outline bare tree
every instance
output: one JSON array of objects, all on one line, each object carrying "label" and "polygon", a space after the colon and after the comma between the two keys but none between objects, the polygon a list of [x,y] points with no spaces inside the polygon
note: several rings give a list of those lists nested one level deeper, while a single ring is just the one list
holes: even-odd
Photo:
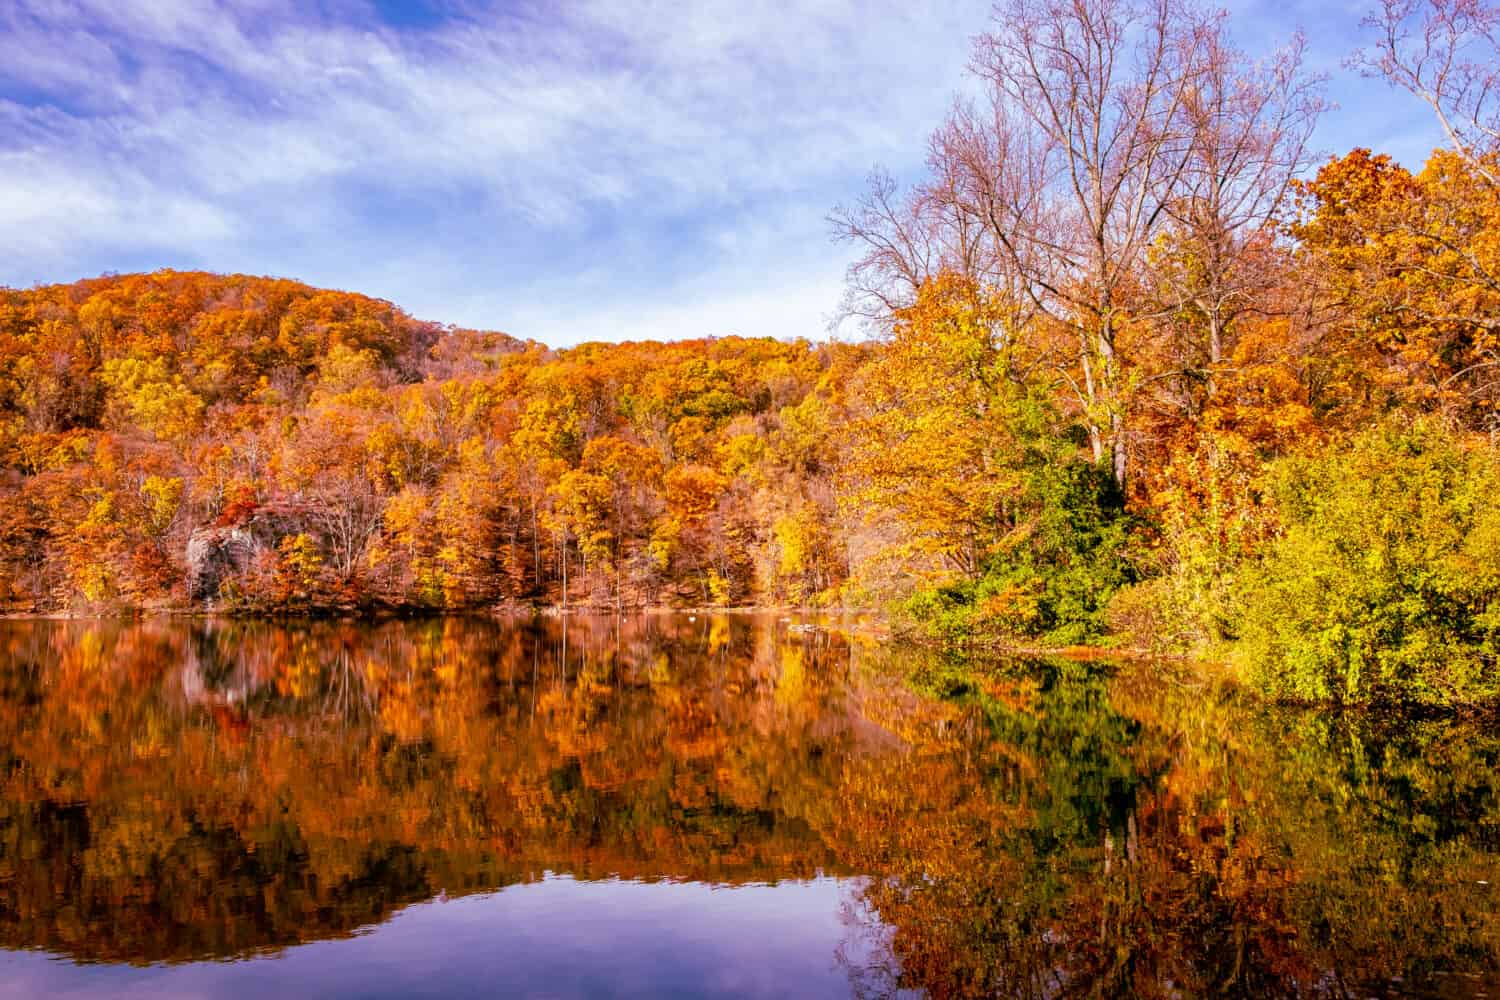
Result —
[{"label": "bare tree", "polygon": [[1224,37],[1223,18],[1185,0],[1001,0],[993,9],[993,30],[977,38],[971,68],[984,87],[979,100],[959,101],[929,144],[929,179],[904,195],[882,174],[861,204],[833,215],[836,233],[865,249],[849,272],[849,312],[877,317],[910,302],[920,284],[943,269],[963,274],[986,294],[1017,307],[1002,311],[1010,337],[1025,329],[1039,342],[1065,345],[1050,358],[1058,376],[1076,397],[1096,460],[1109,462],[1117,484],[1125,484],[1130,453],[1126,424],[1134,374],[1131,358],[1121,357],[1121,334],[1129,324],[1191,307],[1202,316],[1206,361],[1220,363],[1234,319],[1253,302],[1291,181],[1307,163],[1309,135],[1323,106],[1317,79],[1304,74],[1301,37],[1263,63],[1253,64]]},{"label": "bare tree", "polygon": [[361,469],[344,471],[326,470],[305,497],[306,514],[322,535],[339,581],[346,584],[354,579],[370,546],[379,534],[383,521],[383,498]]},{"label": "bare tree", "polygon": [[1200,356],[1213,371],[1224,359],[1239,316],[1264,304],[1281,278],[1279,263],[1285,260],[1275,244],[1292,183],[1310,164],[1309,140],[1326,103],[1322,96],[1323,78],[1303,71],[1305,42],[1300,33],[1265,61],[1254,64],[1226,38],[1222,17],[1190,39],[1194,49],[1182,57],[1194,65],[1193,84],[1181,102],[1181,129],[1189,140],[1187,162],[1175,181],[1175,189],[1161,194],[1169,221],[1152,263],[1169,305],[1177,315],[1190,312],[1200,335]]},{"label": "bare tree", "polygon": [[927,218],[920,189],[904,195],[887,172],[876,170],[870,175],[866,191],[854,205],[839,205],[829,217],[836,239],[861,244],[864,252],[848,269],[842,318],[857,317],[877,325],[885,323],[895,311],[911,303],[918,288],[941,268],[943,256],[940,246],[941,218]]},{"label": "bare tree", "polygon": [[1500,7],[1477,0],[1382,0],[1381,6],[1364,20],[1364,25],[1378,33],[1375,44],[1356,55],[1354,63],[1423,99],[1432,109],[1454,149],[1476,173],[1493,186],[1500,186],[1500,168],[1495,160],[1500,153]]},{"label": "bare tree", "polygon": [[[1142,263],[1189,161],[1192,146],[1183,128],[1183,110],[1200,68],[1188,57],[1210,20],[1179,0],[1002,0],[993,10],[994,30],[977,39],[971,69],[986,86],[982,103],[960,103],[933,140],[930,158],[934,177],[911,198],[907,214],[876,227],[844,225],[842,234],[872,247],[851,272],[867,288],[876,274],[898,289],[935,264],[952,267],[987,285],[1001,287],[1029,301],[1036,316],[1069,333],[1073,347],[1071,363],[1058,369],[1075,390],[1096,459],[1109,459],[1117,483],[1126,479],[1125,378],[1117,341],[1140,281]],[[907,244],[938,249],[918,260],[900,253]],[[879,204],[892,205],[890,192],[883,192]]]}]

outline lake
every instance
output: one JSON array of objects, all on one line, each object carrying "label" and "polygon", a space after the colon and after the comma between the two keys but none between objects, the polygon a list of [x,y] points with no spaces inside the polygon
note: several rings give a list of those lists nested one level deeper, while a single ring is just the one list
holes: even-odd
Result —
[{"label": "lake", "polygon": [[479,618],[291,625],[206,619],[0,622],[0,994],[37,997],[794,996],[1500,997],[1500,729],[1494,721],[1273,709],[1176,666],[1010,660],[969,669],[852,631],[767,616],[654,616],[521,620]]}]

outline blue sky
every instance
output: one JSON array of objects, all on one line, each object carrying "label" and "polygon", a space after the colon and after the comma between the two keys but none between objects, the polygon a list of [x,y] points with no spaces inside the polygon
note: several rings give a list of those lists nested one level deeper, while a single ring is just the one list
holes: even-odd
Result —
[{"label": "blue sky", "polygon": [[[550,343],[730,334],[822,337],[837,306],[848,249],[830,243],[825,216],[836,203],[856,196],[876,163],[905,178],[920,175],[926,136],[962,87],[970,37],[988,24],[984,0],[810,0],[806,2],[611,0],[487,3],[464,0],[6,0],[0,7],[0,284],[16,286],[167,266],[281,275],[389,298],[421,318],[506,331]],[[1232,2],[1235,35],[1251,53],[1264,51],[1301,25],[1338,108],[1326,115],[1315,144],[1330,153],[1365,144],[1417,165],[1439,136],[1416,101],[1343,68],[1366,4]]]}]

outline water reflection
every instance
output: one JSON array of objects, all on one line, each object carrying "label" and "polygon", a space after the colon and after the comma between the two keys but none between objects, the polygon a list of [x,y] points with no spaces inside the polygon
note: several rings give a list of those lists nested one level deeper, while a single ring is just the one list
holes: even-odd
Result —
[{"label": "water reflection", "polygon": [[[839,990],[869,997],[924,990],[936,996],[1465,996],[1490,988],[1500,956],[1500,808],[1495,777],[1500,740],[1491,721],[1365,719],[1260,710],[1161,669],[1117,671],[1070,663],[1014,665],[961,674],[917,652],[769,619],[659,617],[514,623],[480,619],[284,627],[248,622],[0,623],[0,945],[91,963],[178,963],[270,953],[368,930],[414,942],[401,909],[440,896],[521,901],[564,874],[580,889],[574,923],[632,884],[681,900],[698,885],[755,886],[792,930],[814,920],[789,902],[812,886],[833,887],[842,914],[836,935],[798,934],[810,968],[836,968]],[[46,984],[119,992],[131,970],[53,965]],[[762,897],[746,893],[673,920],[703,955],[716,954],[710,914]],[[642,991],[684,988],[683,970],[701,968],[682,954]],[[607,970],[559,938],[555,953],[609,980]],[[516,988],[565,993],[552,971]],[[799,972],[806,992],[827,993],[829,982]],[[431,983],[476,971],[448,965]],[[354,961],[351,942],[324,964]]]}]

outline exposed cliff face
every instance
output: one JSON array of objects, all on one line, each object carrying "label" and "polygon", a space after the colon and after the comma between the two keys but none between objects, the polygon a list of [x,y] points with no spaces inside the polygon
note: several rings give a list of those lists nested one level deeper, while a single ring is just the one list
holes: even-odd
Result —
[{"label": "exposed cliff face", "polygon": [[218,597],[223,580],[228,576],[248,570],[257,555],[267,548],[248,526],[199,528],[191,534],[186,548],[187,586],[189,597],[193,602],[208,602]]},{"label": "exposed cliff face", "polygon": [[249,572],[263,554],[274,551],[283,537],[311,530],[307,511],[293,505],[277,503],[261,507],[236,524],[201,527],[191,533],[185,551],[186,583],[189,597],[193,602],[210,603],[219,598],[224,582],[231,577]]}]

